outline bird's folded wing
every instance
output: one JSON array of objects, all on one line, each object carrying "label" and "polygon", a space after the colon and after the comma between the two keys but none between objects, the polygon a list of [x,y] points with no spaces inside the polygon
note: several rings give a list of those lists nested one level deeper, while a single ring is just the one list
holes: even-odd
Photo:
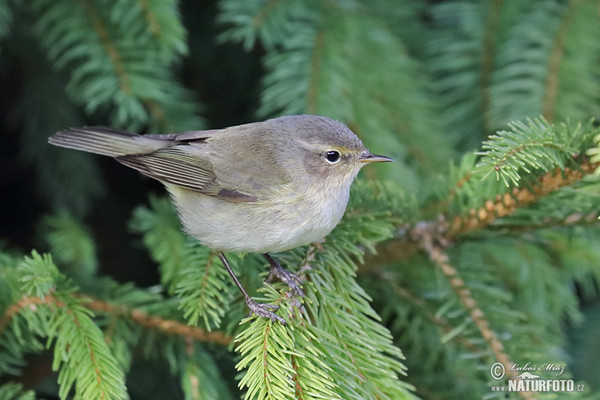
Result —
[{"label": "bird's folded wing", "polygon": [[256,197],[243,193],[232,188],[225,188],[220,186],[211,164],[205,160],[176,146],[164,148],[148,154],[135,154],[116,157],[119,162],[163,183],[168,183],[211,196],[218,197],[231,202],[254,202],[258,200]]},{"label": "bird's folded wing", "polygon": [[145,154],[134,154],[116,157],[119,162],[125,165],[137,170],[143,174],[163,182],[166,182],[187,188],[191,190],[202,192],[215,180],[215,176],[209,163],[195,157],[175,147],[169,147]]}]

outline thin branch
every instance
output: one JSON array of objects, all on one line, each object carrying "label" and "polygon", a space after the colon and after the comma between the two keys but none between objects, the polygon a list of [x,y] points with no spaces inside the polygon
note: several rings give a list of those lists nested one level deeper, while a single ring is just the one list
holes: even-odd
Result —
[{"label": "thin branch", "polygon": [[[119,83],[119,89],[130,96],[133,92],[126,66],[122,56],[114,41],[110,36],[108,28],[90,1],[86,0],[80,0],[93,28],[96,32],[105,51],[112,64]],[[155,100],[145,99],[140,99],[146,110],[148,110],[151,117],[167,132],[172,130],[165,111]],[[160,26],[155,17],[150,11],[150,7],[146,0],[139,0],[140,7],[142,8],[143,16],[147,21],[151,29],[152,34],[156,36],[160,35]]]},{"label": "thin branch", "polygon": [[[219,344],[227,347],[232,341],[232,338],[220,332],[213,331],[209,332],[199,328],[187,325],[181,322],[177,321],[149,315],[138,309],[130,309],[121,305],[115,305],[85,296],[78,296],[82,299],[89,300],[81,303],[82,305],[92,310],[114,315],[123,316],[130,319],[141,326],[153,329],[159,330],[166,334],[180,336],[198,341]],[[27,307],[34,307],[39,304],[53,304],[59,307],[63,306],[53,295],[48,295],[43,298],[32,296],[24,296],[22,299],[8,307],[0,320],[0,336],[14,316]]]},{"label": "thin branch", "polygon": [[320,66],[322,58],[322,54],[324,45],[324,34],[322,30],[318,30],[315,36],[315,40],[313,49],[310,60],[310,73],[309,84],[307,94],[307,114],[315,114],[317,111],[318,94],[319,80]]},{"label": "thin branch", "polygon": [[482,310],[473,297],[470,290],[466,287],[465,283],[459,275],[457,269],[450,265],[448,256],[445,250],[441,246],[435,245],[429,249],[430,259],[436,264],[447,278],[452,288],[475,323],[482,336],[488,343],[494,354],[497,360],[501,362],[512,377],[516,376],[515,372],[510,369],[511,364],[509,357],[500,341],[495,333],[491,328]]},{"label": "thin branch", "polygon": [[88,16],[91,25],[95,31],[112,64],[119,82],[119,86],[124,93],[130,94],[132,90],[128,75],[122,58],[120,53],[111,38],[108,29],[89,0],[79,0]]},{"label": "thin branch", "polygon": [[[17,302],[8,307],[0,320],[0,336],[14,316],[18,314],[22,310],[27,307],[31,308],[34,312],[36,306],[42,304],[55,306],[61,308],[66,305],[60,301],[54,296],[50,294],[42,298],[34,296],[24,296]],[[100,396],[101,399],[105,399],[107,395],[103,383],[104,381],[102,372],[97,362],[95,353],[89,340],[85,340],[85,345],[87,349],[89,357],[93,365],[95,378],[101,391]],[[67,310],[68,315],[72,318],[75,325],[79,330],[81,324],[75,313],[72,313],[71,310]]]},{"label": "thin branch", "polygon": [[468,215],[464,216],[456,216],[450,223],[446,230],[446,238],[453,238],[489,226],[495,219],[512,214],[519,208],[525,207],[535,202],[541,198],[557,190],[562,187],[571,185],[580,180],[586,175],[593,173],[598,166],[598,163],[590,164],[588,160],[584,160],[579,166],[579,169],[572,169],[566,166],[563,171],[559,168],[542,175],[539,179],[537,184],[531,188],[525,187],[515,187],[509,192],[502,195],[498,195],[494,201],[490,200],[486,201],[483,207],[476,209],[471,209]]},{"label": "thin branch", "polygon": [[[533,148],[545,148],[554,149],[560,152],[566,152],[568,147],[563,144],[554,142],[550,139],[546,139],[544,140],[532,141],[513,148],[508,152],[501,158],[496,158],[496,161],[493,165],[495,171],[500,171],[504,165],[509,161],[515,159],[518,154],[523,152],[528,151]],[[484,178],[492,172],[491,171],[484,175]]]},{"label": "thin branch", "polygon": [[[414,239],[420,243],[422,249],[426,251],[430,259],[442,272],[449,282],[453,290],[470,316],[482,336],[488,344],[494,354],[496,360],[502,364],[509,378],[515,378],[518,374],[511,368],[512,364],[508,355],[505,350],[503,345],[496,334],[492,329],[481,308],[473,297],[471,292],[454,267],[449,262],[449,258],[445,249],[448,245],[444,238],[438,236],[436,226],[425,224],[421,224],[414,229],[411,233]],[[533,400],[532,394],[528,392],[519,392],[524,399]]]},{"label": "thin branch", "polygon": [[158,22],[156,16],[152,11],[151,6],[148,0],[138,0],[143,15],[148,25],[153,36],[157,38],[161,36],[162,32],[161,26]]},{"label": "thin branch", "polygon": [[157,122],[159,127],[161,131],[167,132],[171,132],[175,130],[173,126],[168,119],[165,110],[160,106],[156,100],[152,100],[142,99],[143,103],[147,109],[148,109],[153,120]]},{"label": "thin branch", "polygon": [[197,341],[212,343],[228,346],[232,342],[232,338],[218,331],[206,331],[197,327],[190,326],[178,321],[150,315],[139,309],[130,309],[120,305],[116,305],[87,297],[90,301],[84,305],[93,310],[113,314],[118,314],[129,318],[139,325],[150,328],[159,330],[167,334],[193,339]]},{"label": "thin branch", "polygon": [[[191,395],[193,400],[200,400],[200,394],[199,390],[200,384],[198,378],[195,374],[188,374],[190,385]],[[193,358],[194,352],[194,341],[189,337],[185,339],[185,348],[186,356]]]},{"label": "thin branch", "polygon": [[539,223],[534,223],[521,226],[522,225],[502,225],[497,228],[515,234],[522,233],[547,228],[555,228],[572,226],[576,225],[580,226],[593,225],[597,225],[600,214],[596,211],[592,211],[587,213],[579,212],[575,212],[566,216],[558,218],[556,217],[549,217],[545,218]]},{"label": "thin branch", "polygon": [[579,2],[572,1],[559,27],[554,39],[554,44],[549,61],[544,93],[542,104],[543,115],[548,121],[552,121],[554,115],[556,104],[558,89],[560,67],[564,56],[565,48],[565,40],[573,22],[576,8]]},{"label": "thin branch", "polygon": [[[88,353],[89,358],[93,364],[95,377],[98,385],[101,391],[100,396],[101,399],[105,399],[107,396],[106,391],[103,384],[104,382],[103,374],[99,367],[95,352],[90,342],[89,338],[86,338],[85,343]],[[66,311],[73,320],[73,322],[79,331],[81,331],[81,321],[77,318],[77,314],[70,311]],[[63,305],[58,302],[55,303],[58,305]],[[80,334],[84,334],[83,330]]]},{"label": "thin branch", "polygon": [[32,308],[30,309],[35,310],[36,305],[43,304],[54,304],[61,305],[57,301],[53,296],[46,296],[43,298],[32,296],[24,296],[21,300],[9,306],[5,311],[3,315],[0,319],[0,337],[4,330],[8,325],[14,316],[18,314],[21,310],[27,307]]},{"label": "thin branch", "polygon": [[481,63],[481,76],[480,81],[482,92],[482,105],[484,113],[484,129],[489,132],[490,129],[489,113],[491,106],[491,80],[494,64],[495,45],[498,28],[500,22],[503,4],[503,0],[493,0],[486,19],[482,47],[483,47]]},{"label": "thin branch", "polygon": [[[496,219],[510,215],[518,209],[523,208],[537,201],[541,198],[565,186],[571,185],[581,180],[585,176],[593,173],[600,163],[591,163],[586,158],[579,164],[577,170],[567,167],[563,170],[556,169],[541,176],[533,187],[516,187],[502,195],[497,195],[495,199],[486,201],[483,206],[478,209],[472,208],[466,216],[456,216],[448,222],[444,215],[440,215],[436,221],[420,221],[412,226],[404,225],[398,231],[398,237],[377,245],[377,254],[366,254],[363,264],[358,272],[367,272],[372,269],[376,269],[379,265],[396,261],[409,260],[414,254],[420,250],[420,244],[407,234],[419,224],[436,224],[441,235],[448,241],[452,241],[462,235],[478,230],[487,228]],[[577,222],[588,223],[589,215],[585,215],[577,220],[578,213],[561,221],[556,221],[558,226],[564,226],[568,220],[572,224]]]},{"label": "thin branch", "polygon": [[257,30],[263,23],[276,7],[280,5],[281,0],[271,0],[264,4],[261,11],[253,17],[251,26],[252,25],[253,30]]},{"label": "thin branch", "polygon": [[[511,361],[496,333],[491,329],[490,325],[483,312],[473,297],[470,290],[466,287],[465,283],[459,275],[457,270],[449,263],[448,255],[442,247],[434,244],[429,251],[430,258],[440,269],[447,278],[452,288],[471,317],[482,336],[486,341],[492,350],[497,361],[501,363],[509,379],[517,377],[517,373],[513,370]],[[534,400],[532,392],[519,391],[520,396],[527,400]]]}]

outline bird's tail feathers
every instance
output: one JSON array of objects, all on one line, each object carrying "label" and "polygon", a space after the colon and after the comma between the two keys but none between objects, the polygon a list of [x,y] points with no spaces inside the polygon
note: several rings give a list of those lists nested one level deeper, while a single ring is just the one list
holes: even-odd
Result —
[{"label": "bird's tail feathers", "polygon": [[133,154],[137,154],[151,152],[165,145],[157,140],[153,140],[147,137],[133,133],[100,126],[84,127],[72,128],[58,132],[48,139],[49,143],[57,146],[79,150],[107,156],[115,157]]}]

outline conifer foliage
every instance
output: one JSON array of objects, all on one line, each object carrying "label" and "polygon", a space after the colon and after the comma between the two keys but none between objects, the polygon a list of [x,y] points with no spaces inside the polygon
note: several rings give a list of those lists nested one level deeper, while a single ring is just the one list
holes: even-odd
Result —
[{"label": "conifer foliage", "polygon": [[[170,0],[111,1],[97,0],[11,0],[0,2],[0,70],[16,75],[16,90],[0,104],[10,117],[0,123],[0,130],[17,133],[10,141],[19,157],[2,152],[7,165],[18,164],[32,179],[27,197],[22,190],[4,190],[3,198],[26,209],[41,208],[31,220],[33,237],[24,241],[3,228],[0,244],[0,399],[218,399],[273,400],[344,399],[592,399],[600,392],[600,381],[577,364],[598,371],[600,356],[568,343],[569,333],[594,316],[583,306],[598,307],[600,276],[600,177],[600,127],[594,119],[600,117],[600,20],[597,1],[515,0],[392,1],[388,0],[221,0],[208,5]],[[203,115],[218,115],[222,104],[209,95],[208,81],[229,82],[220,89],[233,105],[239,89],[226,74],[243,75],[248,57],[259,60],[263,68],[247,79],[257,82],[251,113],[256,120],[283,114],[322,114],[345,122],[372,151],[396,158],[396,163],[364,172],[353,185],[349,207],[340,225],[321,241],[273,256],[302,278],[305,297],[292,297],[281,282],[266,283],[267,263],[257,254],[227,254],[232,267],[255,299],[277,306],[287,325],[248,315],[244,302],[216,255],[183,233],[170,200],[162,193],[125,209],[118,192],[128,187],[90,156],[49,147],[46,137],[67,126],[98,123],[151,133],[218,127]],[[575,391],[498,391],[527,371],[545,380],[574,381]],[[118,245],[133,257],[121,260],[110,252],[101,219],[109,213],[131,216],[111,230],[128,229],[130,235]],[[156,281],[125,283],[110,276],[112,262],[132,271],[158,271]],[[576,337],[597,337],[600,332],[589,323]],[[200,26],[210,15],[211,27]]]}]

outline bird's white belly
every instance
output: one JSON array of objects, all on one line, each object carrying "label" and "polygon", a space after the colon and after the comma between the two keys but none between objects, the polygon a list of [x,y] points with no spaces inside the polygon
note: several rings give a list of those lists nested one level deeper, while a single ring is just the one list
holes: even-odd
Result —
[{"label": "bird's white belly", "polygon": [[[282,200],[266,205],[262,203],[233,203],[214,197],[205,195],[176,187],[168,187],[178,211],[186,232],[211,249],[229,252],[276,252],[283,251],[316,241],[329,234],[342,218],[348,199],[348,190],[343,190],[336,193],[303,194],[301,198]],[[298,202],[302,202],[302,206],[297,206]],[[326,199],[321,196],[331,196]]]}]

